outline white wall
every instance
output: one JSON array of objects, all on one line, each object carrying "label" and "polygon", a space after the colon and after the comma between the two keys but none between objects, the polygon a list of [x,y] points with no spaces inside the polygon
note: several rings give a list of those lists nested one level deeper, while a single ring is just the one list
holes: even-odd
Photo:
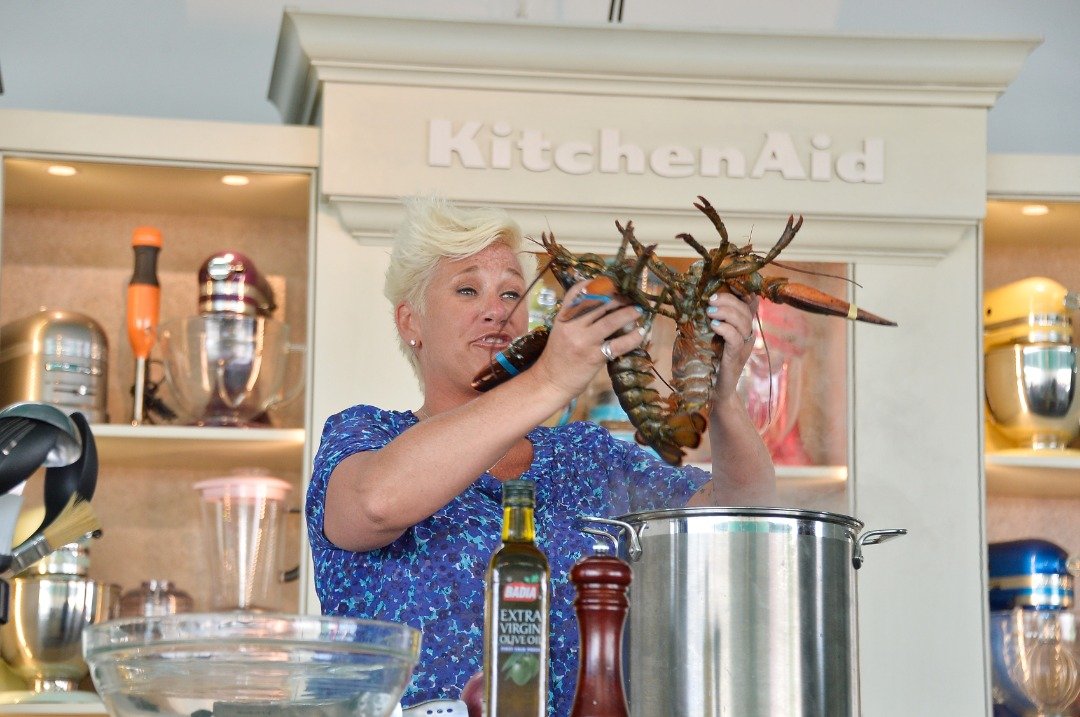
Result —
[{"label": "white wall", "polygon": [[[283,6],[359,14],[576,24],[607,24],[610,0],[290,0],[152,0],[0,0],[0,109],[18,108],[95,113],[267,123],[282,121],[266,97]],[[625,25],[741,29],[920,35],[1035,36],[1046,40],[990,115],[988,144],[991,153],[1080,154],[1080,132],[1074,131],[1080,111],[1080,45],[1074,39],[1080,28],[1080,4],[1074,0],[978,0],[759,0],[622,0]]]}]

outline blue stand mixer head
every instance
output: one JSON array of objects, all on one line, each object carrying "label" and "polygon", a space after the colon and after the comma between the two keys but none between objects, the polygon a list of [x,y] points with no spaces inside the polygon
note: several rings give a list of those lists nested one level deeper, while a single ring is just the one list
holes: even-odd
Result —
[{"label": "blue stand mixer head", "polygon": [[1040,609],[1069,609],[1074,603],[1074,580],[1069,568],[1069,557],[1065,549],[1047,540],[1035,539],[1023,539],[1011,541],[992,543],[988,545],[989,565],[989,597],[991,610],[1002,610],[1018,607]]}]

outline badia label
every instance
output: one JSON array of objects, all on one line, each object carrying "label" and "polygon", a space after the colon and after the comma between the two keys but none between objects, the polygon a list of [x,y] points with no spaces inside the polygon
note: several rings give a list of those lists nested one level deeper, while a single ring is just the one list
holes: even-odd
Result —
[{"label": "badia label", "polygon": [[537,679],[541,671],[541,657],[546,640],[546,617],[543,608],[541,586],[535,582],[512,581],[503,584],[499,593],[501,599],[496,612],[496,637],[497,661],[500,678],[520,687],[530,683]]}]

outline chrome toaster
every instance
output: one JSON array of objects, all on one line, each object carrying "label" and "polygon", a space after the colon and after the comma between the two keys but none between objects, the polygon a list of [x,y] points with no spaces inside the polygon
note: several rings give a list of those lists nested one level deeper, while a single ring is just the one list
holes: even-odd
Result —
[{"label": "chrome toaster", "polygon": [[93,423],[107,423],[107,376],[108,350],[107,339],[101,327],[91,318],[79,313],[62,310],[42,310],[36,313],[0,326],[0,406],[21,401],[42,401],[68,412],[79,411]]}]

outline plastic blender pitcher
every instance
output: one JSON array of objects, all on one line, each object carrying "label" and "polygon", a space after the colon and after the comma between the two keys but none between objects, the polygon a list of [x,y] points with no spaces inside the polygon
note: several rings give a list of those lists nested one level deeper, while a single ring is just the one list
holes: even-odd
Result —
[{"label": "plastic blender pitcher", "polygon": [[286,481],[271,477],[246,475],[217,478],[195,483],[194,488],[201,494],[201,515],[210,576],[211,610],[277,610],[280,602],[279,555],[282,540],[283,518],[287,510],[285,500],[292,487]]}]

